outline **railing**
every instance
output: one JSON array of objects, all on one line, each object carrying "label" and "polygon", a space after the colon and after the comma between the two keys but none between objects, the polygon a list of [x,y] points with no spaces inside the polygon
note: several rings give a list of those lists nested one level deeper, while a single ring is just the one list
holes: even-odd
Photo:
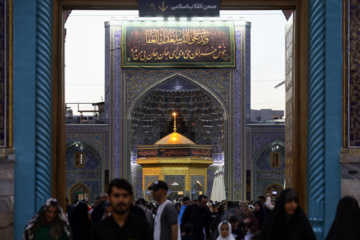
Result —
[{"label": "railing", "polygon": [[91,124],[104,123],[103,113],[104,111],[104,103],[66,103],[65,106],[65,111],[66,123],[69,124]]}]

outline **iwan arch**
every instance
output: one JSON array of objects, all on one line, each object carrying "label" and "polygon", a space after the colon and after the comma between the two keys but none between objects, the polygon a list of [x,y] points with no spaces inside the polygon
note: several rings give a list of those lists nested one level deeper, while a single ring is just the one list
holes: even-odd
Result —
[{"label": "iwan arch", "polygon": [[[348,51],[342,49],[342,2],[333,0],[327,1],[221,1],[221,9],[290,9],[295,11],[293,38],[293,48],[290,67],[292,73],[287,82],[287,110],[288,116],[286,146],[287,152],[287,186],[295,188],[301,197],[301,205],[306,207],[310,219],[320,239],[325,235],[331,224],[334,214],[334,208],[341,194],[340,157],[340,148],[347,148],[352,145],[347,140],[349,135],[346,123],[348,119],[346,102],[342,103],[342,98],[347,99],[348,94],[342,80],[343,54],[347,56]],[[65,201],[65,168],[63,160],[65,153],[64,128],[63,47],[63,31],[64,9],[137,9],[137,2],[115,1],[98,2],[94,1],[24,1],[10,2],[13,34],[9,38],[11,55],[9,60],[10,64],[9,76],[13,87],[13,103],[9,107],[14,110],[13,119],[13,139],[7,146],[15,148],[16,161],[15,166],[15,202],[14,206],[15,224],[15,239],[20,239],[23,227],[44,200],[51,195]],[[356,156],[356,151],[350,152],[343,150],[345,154]],[[120,172],[119,177],[126,177],[127,172]],[[22,118],[25,113],[27,118]]]}]

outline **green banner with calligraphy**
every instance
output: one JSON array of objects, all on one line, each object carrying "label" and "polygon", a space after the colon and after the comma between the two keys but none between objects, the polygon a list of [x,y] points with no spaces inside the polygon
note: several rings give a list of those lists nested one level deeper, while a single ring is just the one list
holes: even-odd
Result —
[{"label": "green banner with calligraphy", "polygon": [[223,21],[184,22],[180,21],[175,22],[136,21],[122,22],[122,67],[149,67],[153,68],[176,67],[208,67],[231,68],[235,67],[235,50],[234,29],[233,22]]}]

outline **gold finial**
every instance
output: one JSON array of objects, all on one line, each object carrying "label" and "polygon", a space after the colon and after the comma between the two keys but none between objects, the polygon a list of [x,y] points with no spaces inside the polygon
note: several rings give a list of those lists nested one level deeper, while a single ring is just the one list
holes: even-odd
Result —
[{"label": "gold finial", "polygon": [[173,129],[175,133],[177,129],[176,128],[176,111],[175,113],[174,111],[172,115],[174,116],[174,128]]}]

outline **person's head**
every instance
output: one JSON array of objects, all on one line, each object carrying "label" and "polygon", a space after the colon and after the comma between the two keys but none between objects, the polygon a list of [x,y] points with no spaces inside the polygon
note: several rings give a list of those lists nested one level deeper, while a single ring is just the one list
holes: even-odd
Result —
[{"label": "person's head", "polygon": [[188,206],[191,205],[191,202],[189,197],[185,196],[184,198],[183,196],[182,203],[184,206]]},{"label": "person's head", "polygon": [[193,227],[192,224],[188,223],[189,224],[185,224],[184,229],[185,235],[191,235],[193,231]]},{"label": "person's head", "polygon": [[262,196],[262,195],[258,197],[259,203],[260,201],[262,205],[263,204],[264,205],[266,198],[265,200],[265,196]]},{"label": "person's head", "polygon": [[[61,207],[56,199],[50,198],[45,203],[41,208],[35,217],[30,221],[31,225],[28,224],[25,230],[25,235],[29,236],[32,235],[32,236],[43,226],[50,226],[50,230],[49,234],[51,238],[55,239],[59,239],[63,235],[64,227],[68,226],[69,224],[64,213],[61,208]],[[69,236],[67,232],[66,234]]]},{"label": "person's head", "polygon": [[112,208],[112,207],[109,201],[107,199],[105,202],[105,217],[107,217],[111,216]]},{"label": "person's head", "polygon": [[224,208],[224,204],[220,204],[217,209],[219,214],[220,214],[224,213],[225,209]]},{"label": "person's head", "polygon": [[193,205],[197,205],[198,204],[198,200],[196,199],[193,200]]},{"label": "person's head", "polygon": [[179,213],[180,213],[181,205],[180,203],[176,203],[175,206],[178,212]]},{"label": "person's head", "polygon": [[146,206],[146,202],[145,199],[141,198],[140,197],[137,201],[136,199],[135,206],[140,207],[142,208]]},{"label": "person's head", "polygon": [[124,179],[115,179],[110,182],[110,183],[108,187],[108,192],[109,196],[108,196],[111,207],[114,214],[124,214],[129,212],[132,205],[133,199],[133,192],[132,187],[130,183]]},{"label": "person's head", "polygon": [[235,215],[238,215],[240,213],[240,209],[239,204],[236,204],[234,209]]},{"label": "person's head", "polygon": [[107,199],[107,194],[106,193],[102,193],[100,197],[100,203],[103,204]]},{"label": "person's head", "polygon": [[198,206],[201,208],[207,208],[207,204],[208,200],[207,196],[203,195],[200,195],[198,198]]},{"label": "person's head", "polygon": [[159,203],[160,202],[162,202],[166,200],[167,190],[168,192],[168,186],[166,182],[160,180],[155,182],[148,188],[148,189],[152,191],[152,195],[154,200],[155,200]]},{"label": "person's head", "polygon": [[98,206],[100,204],[100,200],[101,200],[99,196],[96,196],[94,199],[94,207]]},{"label": "person's head", "polygon": [[230,210],[234,209],[235,205],[236,204],[232,201],[227,201],[227,205],[226,203],[227,207],[227,209]]},{"label": "person's head", "polygon": [[89,214],[88,209],[88,205],[83,201],[79,201],[77,205],[75,207],[72,213],[71,219],[69,219],[69,220],[72,225],[76,224],[75,225],[81,224],[85,222],[90,222]]},{"label": "person's head", "polygon": [[147,203],[146,205],[146,209],[147,208],[152,211],[154,210],[154,207],[152,203]]},{"label": "person's head", "polygon": [[248,203],[244,201],[240,203],[239,206],[240,214],[245,214],[247,215],[249,211]]},{"label": "person's head", "polygon": [[231,228],[236,230],[238,226],[238,220],[236,216],[231,216],[229,219],[230,225],[231,223]]},{"label": "person's head", "polygon": [[58,206],[55,202],[51,202],[49,207],[46,209],[44,217],[45,217],[45,221],[48,223],[53,223],[58,217],[59,219],[59,211]]},{"label": "person's head", "polygon": [[360,210],[358,202],[355,198],[348,196],[341,198],[338,204],[335,217],[331,227],[328,233],[327,240],[348,239],[359,239],[360,235],[360,228],[359,230],[360,222]]},{"label": "person's head", "polygon": [[263,211],[263,207],[261,202],[259,201],[258,201],[254,203],[254,212],[258,212]]},{"label": "person's head", "polygon": [[288,215],[293,215],[295,212],[298,206],[298,198],[295,192],[296,191],[290,190],[292,191],[286,191],[285,198],[285,203],[284,207],[285,211]]},{"label": "person's head", "polygon": [[249,212],[252,212],[250,213],[254,212],[254,206],[253,205],[249,205]]},{"label": "person's head", "polygon": [[215,213],[218,211],[218,207],[216,203],[212,203],[211,206],[211,210],[214,214]]},{"label": "person's head", "polygon": [[230,223],[226,221],[223,221],[219,224],[218,229],[220,234],[223,238],[227,238],[231,232],[231,227]]}]

